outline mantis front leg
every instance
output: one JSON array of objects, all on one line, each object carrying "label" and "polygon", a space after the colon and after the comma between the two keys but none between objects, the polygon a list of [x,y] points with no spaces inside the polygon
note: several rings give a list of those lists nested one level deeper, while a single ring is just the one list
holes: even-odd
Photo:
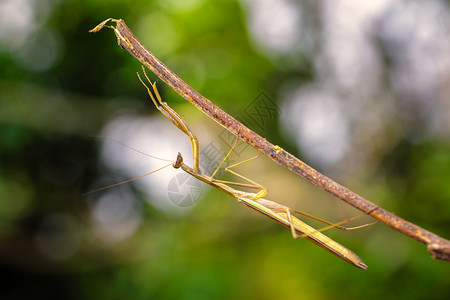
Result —
[{"label": "mantis front leg", "polygon": [[155,97],[153,95],[150,89],[144,82],[140,76],[138,72],[137,75],[142,84],[145,86],[152,101],[157,109],[177,127],[184,133],[189,136],[192,151],[194,168],[195,172],[200,172],[199,163],[199,145],[197,137],[191,131],[187,124],[178,113],[171,108],[166,102],[163,102],[158,91],[156,86],[156,82],[152,83],[148,77],[143,66],[142,65],[143,72],[147,80],[152,87]]}]

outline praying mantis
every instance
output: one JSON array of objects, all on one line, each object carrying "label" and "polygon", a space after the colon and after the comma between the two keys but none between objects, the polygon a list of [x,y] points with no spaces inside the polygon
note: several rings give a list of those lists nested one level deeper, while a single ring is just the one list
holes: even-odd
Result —
[{"label": "praying mantis", "polygon": [[[193,159],[193,166],[192,168],[184,164],[182,155],[178,153],[176,160],[172,165],[177,169],[181,169],[195,178],[232,196],[240,203],[274,220],[284,226],[290,229],[293,237],[295,239],[304,237],[314,243],[354,266],[366,270],[368,266],[353,252],[292,215],[292,213],[297,213],[328,224],[323,230],[334,227],[345,230],[362,228],[374,224],[375,222],[349,228],[338,226],[341,224],[358,218],[359,216],[334,224],[322,220],[307,214],[296,211],[286,206],[270,200],[264,199],[268,192],[266,188],[252,180],[241,175],[231,169],[237,166],[258,158],[261,154],[238,163],[229,166],[224,170],[230,173],[246,182],[246,183],[235,182],[219,180],[214,178],[220,167],[224,163],[235,148],[240,137],[238,137],[231,149],[211,176],[206,175],[201,172],[199,164],[199,145],[197,137],[192,132],[184,119],[165,102],[163,102],[157,89],[156,82],[152,83],[143,68],[143,72],[152,89],[149,88],[137,73],[138,78],[145,87],[153,103],[158,110],[178,128],[189,137]],[[242,187],[257,190],[256,194],[239,190],[233,187]]]},{"label": "praying mantis", "polygon": [[[147,86],[138,73],[137,74],[140,81],[145,87],[153,103],[158,110],[178,128],[189,137],[192,152],[193,162],[193,167],[184,164],[182,155],[178,153],[176,160],[172,163],[156,170],[138,177],[105,187],[91,192],[105,189],[141,178],[165,168],[171,165],[176,169],[181,169],[195,178],[232,196],[240,203],[270,218],[291,230],[292,235],[294,239],[305,238],[349,263],[361,269],[366,270],[367,266],[355,253],[320,232],[330,228],[337,228],[343,230],[349,230],[361,228],[374,224],[375,222],[349,228],[344,227],[339,225],[360,217],[361,215],[333,224],[310,215],[292,209],[286,206],[270,200],[264,199],[268,192],[266,188],[254,181],[239,174],[231,169],[237,166],[256,159],[261,156],[262,152],[253,157],[225,168],[224,170],[246,182],[247,183],[218,180],[214,178],[216,174],[235,148],[239,140],[239,133],[236,134],[238,137],[228,153],[211,176],[203,174],[199,165],[199,143],[197,138],[191,130],[184,119],[165,102],[163,102],[156,86],[156,82],[152,83],[143,68],[143,72],[145,77],[150,84],[152,89]],[[299,214],[324,223],[329,225],[319,230],[312,227],[295,217],[293,213]],[[242,187],[257,190],[256,193],[242,191],[233,187]]]}]

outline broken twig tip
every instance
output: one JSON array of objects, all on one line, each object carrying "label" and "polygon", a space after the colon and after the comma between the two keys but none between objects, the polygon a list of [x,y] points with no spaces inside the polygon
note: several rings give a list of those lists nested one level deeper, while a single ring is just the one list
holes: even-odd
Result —
[{"label": "broken twig tip", "polygon": [[[105,26],[107,22],[112,21],[117,23],[118,22],[122,20],[118,19],[109,18],[105,20],[99,24],[94,28],[90,30],[89,31],[89,32],[94,33],[98,32],[99,31]],[[108,26],[106,27],[110,27],[112,26]]]}]

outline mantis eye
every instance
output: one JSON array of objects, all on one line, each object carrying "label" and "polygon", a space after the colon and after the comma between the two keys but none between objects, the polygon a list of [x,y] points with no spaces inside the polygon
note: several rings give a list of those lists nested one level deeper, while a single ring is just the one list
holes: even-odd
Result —
[{"label": "mantis eye", "polygon": [[182,154],[178,152],[177,158],[175,162],[173,163],[173,167],[177,169],[180,168],[182,163],[183,163],[183,159],[181,155]]}]

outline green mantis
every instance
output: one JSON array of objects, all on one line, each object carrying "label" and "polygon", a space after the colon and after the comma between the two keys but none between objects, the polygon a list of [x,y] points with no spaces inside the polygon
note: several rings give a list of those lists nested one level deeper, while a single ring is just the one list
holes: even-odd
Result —
[{"label": "green mantis", "polygon": [[[300,220],[293,215],[294,212],[320,221],[329,225],[320,231],[333,227],[341,229],[354,229],[364,227],[372,224],[367,224],[360,226],[349,228],[339,226],[339,224],[355,219],[357,217],[334,224],[318,219],[307,214],[301,213],[281,204],[262,198],[267,195],[267,189],[261,185],[231,170],[234,167],[258,158],[261,154],[236,164],[229,166],[225,170],[246,182],[244,183],[226,181],[215,179],[214,176],[225,161],[235,148],[239,139],[238,137],[235,143],[214,173],[210,176],[203,174],[200,169],[199,162],[199,144],[197,138],[189,128],[187,124],[178,113],[173,110],[167,103],[163,102],[156,87],[156,83],[151,83],[144,70],[144,75],[151,85],[152,90],[147,86],[138,74],[138,78],[146,88],[150,97],[156,108],[178,128],[189,137],[192,151],[193,161],[193,168],[184,164],[182,155],[179,152],[176,161],[172,164],[174,168],[180,169],[201,181],[206,183],[234,197],[237,201],[250,208],[272,219],[291,230],[293,238],[305,238],[337,256],[349,263],[357,267],[366,270],[367,266],[356,254]],[[242,191],[233,187],[242,187],[254,189],[255,193]]]}]

